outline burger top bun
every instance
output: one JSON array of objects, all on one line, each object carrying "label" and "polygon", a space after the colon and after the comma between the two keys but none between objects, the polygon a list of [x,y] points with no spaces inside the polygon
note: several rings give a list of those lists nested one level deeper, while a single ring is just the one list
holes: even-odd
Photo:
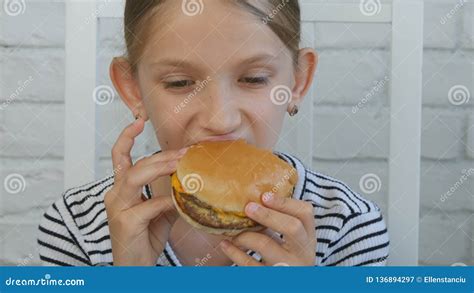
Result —
[{"label": "burger top bun", "polygon": [[276,197],[291,197],[293,188],[297,181],[298,177],[296,170],[269,150],[261,149],[246,143],[244,139],[225,141],[207,141],[191,146],[179,162],[177,168],[177,176],[183,188],[188,194],[192,194],[200,200],[222,211],[242,214],[248,201],[261,202],[261,196],[264,192],[272,191]]}]

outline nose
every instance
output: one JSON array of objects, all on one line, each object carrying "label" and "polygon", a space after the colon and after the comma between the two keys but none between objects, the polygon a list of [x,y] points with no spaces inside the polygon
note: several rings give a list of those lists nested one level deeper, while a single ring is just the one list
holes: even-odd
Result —
[{"label": "nose", "polygon": [[200,115],[201,125],[209,135],[222,135],[235,132],[239,127],[241,123],[241,110],[237,99],[232,94],[228,87],[218,82],[220,81],[212,81],[207,87]]}]

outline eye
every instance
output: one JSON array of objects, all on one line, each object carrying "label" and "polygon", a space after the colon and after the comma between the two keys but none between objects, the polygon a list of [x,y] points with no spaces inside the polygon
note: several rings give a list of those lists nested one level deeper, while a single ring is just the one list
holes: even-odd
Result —
[{"label": "eye", "polygon": [[179,81],[165,82],[165,88],[182,88],[194,85],[195,83],[194,81],[190,80],[177,80]]},{"label": "eye", "polygon": [[262,77],[256,76],[254,77],[245,77],[239,80],[239,82],[242,82],[254,85],[262,84],[266,85],[268,82],[268,78],[263,76]]}]

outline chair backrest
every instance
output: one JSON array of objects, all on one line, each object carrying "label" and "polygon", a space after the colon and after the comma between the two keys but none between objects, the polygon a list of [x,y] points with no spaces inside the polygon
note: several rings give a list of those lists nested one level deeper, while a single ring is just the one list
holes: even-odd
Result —
[{"label": "chair backrest", "polygon": [[[343,1],[317,1],[302,0],[302,46],[315,47],[315,24],[319,22],[345,22],[392,23],[390,94],[391,120],[390,127],[389,184],[388,209],[388,226],[391,242],[389,265],[418,265],[420,170],[421,104],[423,36],[423,0],[397,0],[382,2],[378,0],[362,0],[358,3]],[[85,182],[94,180],[98,159],[96,129],[96,104],[91,97],[96,87],[97,18],[123,18],[124,4],[122,0],[102,0],[100,1],[66,1],[66,86],[65,109],[65,187],[76,186],[78,181]],[[313,88],[305,99],[300,112],[294,119],[287,119],[277,149],[291,152],[303,160],[308,167],[312,167],[314,130],[313,123],[313,102],[315,88]]]}]

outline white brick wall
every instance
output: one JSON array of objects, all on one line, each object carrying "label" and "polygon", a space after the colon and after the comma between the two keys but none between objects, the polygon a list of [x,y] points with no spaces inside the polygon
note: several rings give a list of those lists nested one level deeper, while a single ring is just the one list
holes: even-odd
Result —
[{"label": "white brick wall", "polygon": [[[64,4],[59,1],[29,1],[23,14],[10,16],[0,9],[0,140],[0,177],[3,181],[10,174],[20,173],[26,181],[25,191],[10,195],[1,184],[0,195],[0,264],[29,265],[38,263],[35,238],[38,221],[43,211],[63,192],[64,106]],[[463,85],[474,95],[473,61],[474,57],[473,18],[474,3],[470,2],[450,14],[459,2],[454,0],[426,0],[423,104],[420,246],[420,265],[449,265],[455,262],[473,264],[474,198],[474,176],[470,176],[460,185],[456,184],[469,169],[474,167],[474,98],[460,106],[451,105],[447,94],[454,85]],[[359,180],[365,174],[374,173],[381,179],[380,191],[364,196],[375,201],[387,214],[389,132],[389,82],[377,87],[389,74],[390,46],[390,25],[324,23],[316,25],[315,36],[320,59],[315,81],[315,144],[314,169],[343,180],[360,193]],[[117,97],[114,102],[99,108],[101,122],[97,128],[101,138],[100,147],[99,178],[110,172],[110,150],[120,130],[133,118]],[[98,84],[112,85],[107,75],[111,57],[123,53],[122,25],[120,20],[109,20],[99,22]],[[133,153],[135,157],[156,150],[156,139],[140,139]],[[393,248],[399,240],[391,239]],[[147,131],[152,132],[148,124]]]}]

